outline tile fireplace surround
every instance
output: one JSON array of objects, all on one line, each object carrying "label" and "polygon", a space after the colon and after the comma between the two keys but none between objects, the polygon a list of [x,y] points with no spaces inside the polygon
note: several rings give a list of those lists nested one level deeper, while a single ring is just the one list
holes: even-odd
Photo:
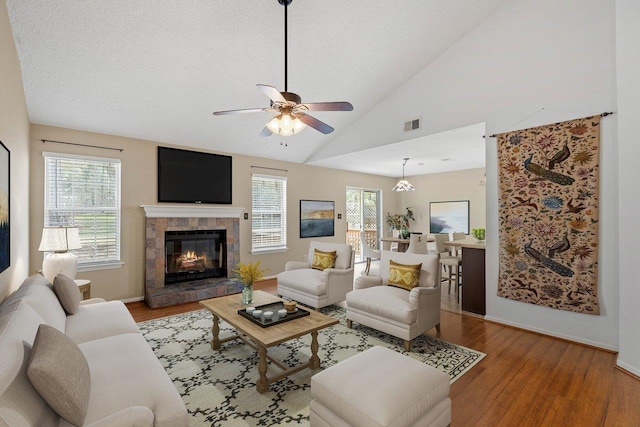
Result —
[{"label": "tile fireplace surround", "polygon": [[142,205],[146,215],[145,233],[146,237],[145,300],[150,309],[185,303],[240,292],[242,288],[242,284],[239,280],[231,278],[213,278],[168,285],[164,285],[165,261],[165,231],[207,230],[216,229],[226,229],[227,241],[227,275],[231,275],[236,264],[240,261],[239,244],[239,220],[245,208],[224,207],[182,206]]}]

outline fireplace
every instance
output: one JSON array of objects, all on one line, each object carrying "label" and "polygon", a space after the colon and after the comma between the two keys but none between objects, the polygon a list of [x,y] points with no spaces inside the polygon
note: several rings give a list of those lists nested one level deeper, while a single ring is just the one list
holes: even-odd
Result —
[{"label": "fireplace", "polygon": [[[145,251],[145,301],[150,308],[158,308],[222,296],[240,292],[244,286],[241,281],[233,277],[233,270],[240,260],[240,219],[243,213],[244,208],[192,206],[145,205],[145,234],[146,238]],[[166,240],[174,242],[168,245]]]},{"label": "fireplace", "polygon": [[184,231],[165,231],[165,285],[204,279],[227,277],[226,258],[226,230],[186,230]]}]

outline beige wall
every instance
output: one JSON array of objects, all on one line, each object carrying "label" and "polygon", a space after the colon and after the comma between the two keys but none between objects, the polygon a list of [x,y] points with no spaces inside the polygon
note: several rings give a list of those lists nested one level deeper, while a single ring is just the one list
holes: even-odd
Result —
[{"label": "beige wall", "polygon": [[429,233],[429,202],[448,201],[469,200],[470,218],[470,228],[485,228],[486,220],[485,212],[486,206],[486,186],[479,184],[485,173],[485,169],[472,169],[460,171],[432,174],[410,177],[406,178],[417,190],[401,194],[401,203],[403,207],[411,207],[415,218],[410,227],[411,231]]},{"label": "beige wall", "polygon": [[0,301],[19,286],[27,275],[29,262],[29,243],[28,239],[29,231],[29,194],[27,190],[29,180],[28,159],[29,153],[29,123],[22,80],[21,71],[11,30],[5,1],[0,1],[0,139],[10,152],[10,267],[0,274]]},{"label": "beige wall", "polygon": [[[92,156],[121,158],[122,164],[122,191],[121,256],[124,266],[116,269],[78,273],[78,277],[92,280],[92,296],[114,299],[128,299],[142,296],[144,291],[144,214],[140,204],[157,204],[156,169],[157,143],[153,142],[33,124],[31,130],[30,238],[31,272],[40,270],[43,255],[37,251],[43,224],[43,207],[44,165],[42,151],[71,153]],[[258,257],[250,254],[251,244],[250,220],[240,220],[240,255],[243,262],[260,259],[263,266],[268,269],[267,276],[273,276],[283,270],[287,260],[301,260],[308,250],[309,239],[299,239],[299,199],[332,200],[336,201],[336,213],[342,213],[342,220],[336,220],[335,237],[320,238],[325,241],[344,242],[346,231],[345,210],[347,186],[364,187],[383,190],[383,209],[394,211],[399,209],[400,198],[390,190],[395,183],[396,179],[239,155],[233,155],[233,206],[245,208],[250,214],[251,208],[251,173],[257,173],[287,176],[288,188],[288,252],[263,254]],[[42,144],[41,139],[47,139],[116,148],[124,148],[123,152],[50,143]],[[267,169],[253,168],[253,166],[284,169],[288,172],[280,172]]]}]

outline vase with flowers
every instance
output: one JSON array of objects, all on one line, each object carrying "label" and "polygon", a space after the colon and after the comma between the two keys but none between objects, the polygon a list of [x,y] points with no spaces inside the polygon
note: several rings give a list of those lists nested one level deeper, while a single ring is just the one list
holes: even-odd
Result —
[{"label": "vase with flowers", "polygon": [[252,263],[238,263],[236,267],[233,271],[243,283],[244,287],[242,291],[242,300],[243,304],[250,304],[253,300],[253,290],[252,286],[254,282],[262,279],[266,270],[261,269],[261,262],[259,261]]},{"label": "vase with flowers", "polygon": [[406,207],[406,214],[393,214],[387,213],[386,218],[386,222],[389,227],[389,231],[398,230],[403,239],[409,237],[409,222],[414,219],[414,215],[410,207]]}]

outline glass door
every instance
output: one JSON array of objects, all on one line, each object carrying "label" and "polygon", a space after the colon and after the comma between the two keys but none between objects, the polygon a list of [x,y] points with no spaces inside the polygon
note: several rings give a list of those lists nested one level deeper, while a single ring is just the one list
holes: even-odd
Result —
[{"label": "glass door", "polygon": [[347,231],[346,242],[352,245],[356,253],[356,262],[363,262],[364,259],[360,243],[360,232],[364,230],[365,239],[366,243],[373,249],[378,249],[380,236],[380,190],[374,190],[355,188],[347,188],[347,207],[346,211],[347,227]]}]

